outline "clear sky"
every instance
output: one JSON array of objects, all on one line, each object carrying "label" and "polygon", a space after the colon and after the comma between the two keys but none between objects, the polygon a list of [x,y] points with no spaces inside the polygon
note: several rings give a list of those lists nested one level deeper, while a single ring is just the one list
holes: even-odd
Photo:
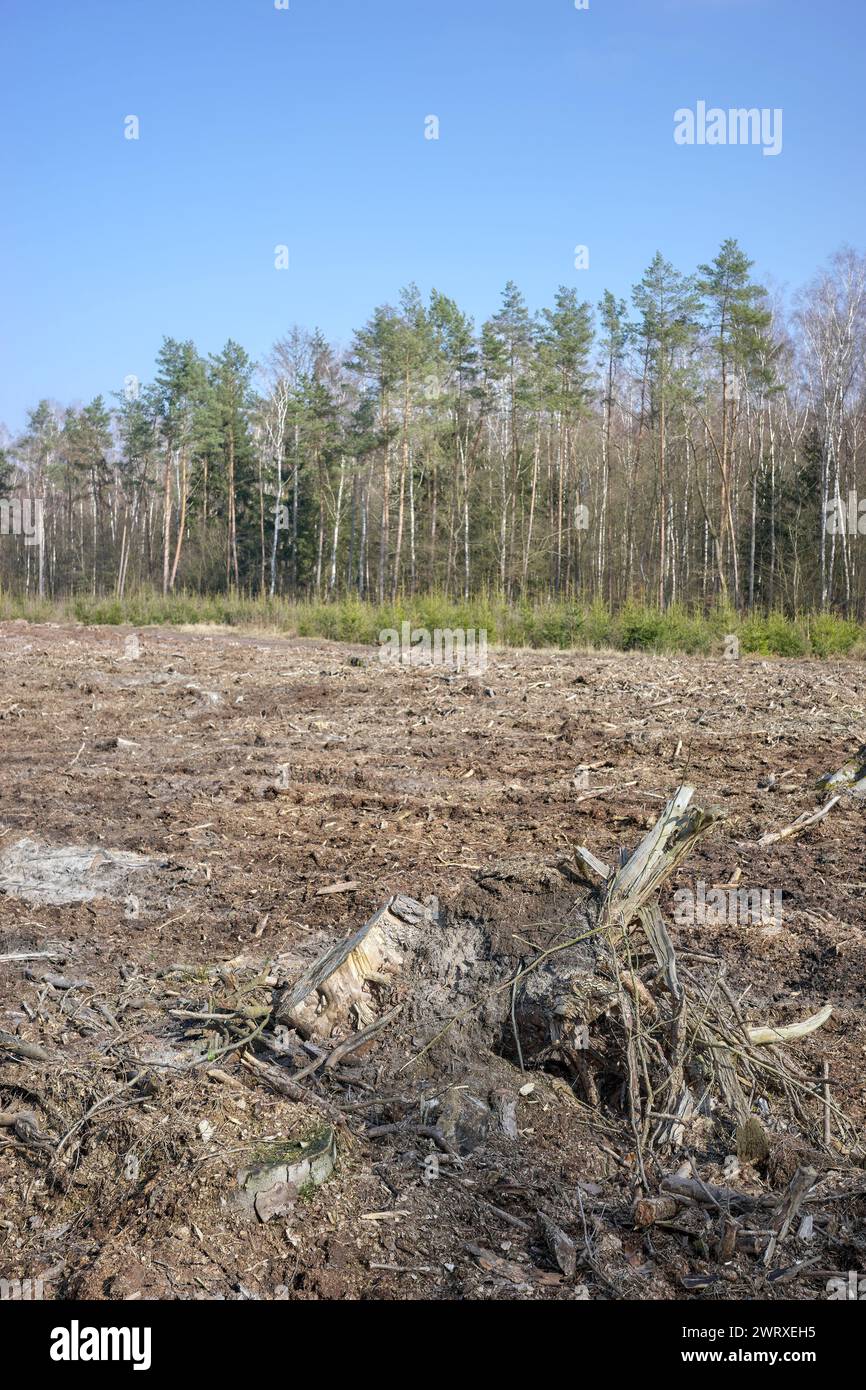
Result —
[{"label": "clear sky", "polygon": [[[584,11],[571,0],[291,0],[287,10],[268,0],[1,0],[0,183],[5,207],[0,224],[0,418],[14,433],[40,396],[71,403],[119,390],[126,375],[148,379],[162,335],[192,337],[205,353],[234,337],[257,358],[296,321],[345,344],[376,303],[394,301],[405,282],[443,289],[479,320],[495,311],[505,280],[515,278],[534,309],[550,302],[559,283],[574,284],[595,304],[605,286],[626,295],[657,248],[684,271],[713,256],[724,236],[738,237],[764,277],[793,289],[842,243],[865,245],[866,0],[591,0]],[[752,146],[677,146],[674,111],[706,104],[783,109],[783,149],[775,158]],[[274,269],[274,247],[289,246],[289,271]],[[439,117],[439,140],[425,140],[425,117]],[[589,270],[573,266],[577,244],[589,247]],[[125,139],[124,119],[138,116],[140,139]]]}]

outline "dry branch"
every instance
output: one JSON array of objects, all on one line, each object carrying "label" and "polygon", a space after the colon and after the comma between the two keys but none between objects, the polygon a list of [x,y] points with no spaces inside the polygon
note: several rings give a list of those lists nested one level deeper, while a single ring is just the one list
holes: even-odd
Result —
[{"label": "dry branch", "polygon": [[862,745],[855,757],[837,771],[823,775],[818,782],[818,789],[825,792],[836,791],[815,812],[804,812],[789,825],[778,831],[766,831],[757,842],[761,846],[766,846],[786,838],[797,836],[807,829],[821,822],[845,795],[861,798],[866,797],[866,745]]},{"label": "dry branch", "polygon": [[769,1045],[793,1041],[806,1036],[815,1031],[828,1021],[832,1014],[832,1006],[828,1003],[817,1013],[798,1023],[775,1028],[771,1026],[759,1027],[748,1027],[747,1032],[750,1043],[758,1045]]},{"label": "dry branch", "polygon": [[831,798],[815,812],[804,812],[793,822],[779,831],[769,831],[764,833],[757,842],[759,846],[766,846],[800,834],[805,830],[822,821],[838,802],[842,798],[840,794]]},{"label": "dry branch", "polygon": [[694,787],[682,784],[669,802],[657,823],[610,881],[605,909],[609,922],[618,921],[624,929],[656,895],[664,881],[691,851],[697,841],[725,816],[719,809],[705,811],[689,805],[694,794]]},{"label": "dry branch", "polygon": [[0,1030],[0,1049],[14,1053],[23,1058],[39,1062],[52,1062],[56,1059],[48,1051],[36,1044],[30,1043],[10,1033]]}]

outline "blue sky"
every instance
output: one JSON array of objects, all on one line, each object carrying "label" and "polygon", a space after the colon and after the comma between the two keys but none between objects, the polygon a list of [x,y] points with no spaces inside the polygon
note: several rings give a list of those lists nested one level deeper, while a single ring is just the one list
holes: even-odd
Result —
[{"label": "blue sky", "polygon": [[[737,236],[764,278],[792,290],[844,241],[863,249],[866,2],[853,0],[594,0],[583,11],[570,0],[291,0],[288,11],[259,0],[0,0],[5,79],[0,92],[2,323],[0,330],[0,418],[14,433],[41,395],[68,403],[119,390],[126,375],[148,379],[162,336],[191,337],[207,353],[232,336],[258,357],[295,322],[320,327],[339,343],[409,280],[450,293],[479,320],[495,310],[506,279],[516,279],[534,309],[550,302],[559,283],[574,284],[595,304],[606,286],[626,295],[657,248],[684,270],[712,257],[724,236]],[[784,144],[776,158],[755,147],[679,147],[673,142],[673,112],[703,100],[713,106],[782,107]],[[290,269],[274,270],[274,247],[289,246]],[[590,269],[574,269],[575,245],[589,246]],[[140,139],[123,138],[127,115],[139,116]],[[426,116],[439,117],[440,139],[424,140]]]}]

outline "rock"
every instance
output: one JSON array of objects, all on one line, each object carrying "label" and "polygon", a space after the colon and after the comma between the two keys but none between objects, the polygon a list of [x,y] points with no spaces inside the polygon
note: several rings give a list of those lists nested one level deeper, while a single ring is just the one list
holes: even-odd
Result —
[{"label": "rock", "polygon": [[297,1199],[299,1190],[294,1184],[279,1182],[272,1187],[265,1191],[257,1193],[253,1203],[256,1214],[263,1224],[273,1217],[285,1215],[292,1210]]},{"label": "rock", "polygon": [[442,1099],[438,1120],[438,1127],[445,1138],[455,1145],[462,1154],[469,1153],[486,1139],[490,1131],[493,1119],[490,1109],[483,1101],[461,1089],[454,1088],[448,1091]]},{"label": "rock", "polygon": [[514,1093],[504,1088],[492,1089],[489,1095],[489,1105],[496,1118],[500,1131],[513,1139],[518,1139],[517,1110],[517,1099]]},{"label": "rock", "polygon": [[576,1268],[577,1248],[574,1241],[557,1225],[548,1217],[543,1212],[540,1216],[540,1223],[547,1247],[550,1254],[563,1274],[568,1278],[573,1277]]}]

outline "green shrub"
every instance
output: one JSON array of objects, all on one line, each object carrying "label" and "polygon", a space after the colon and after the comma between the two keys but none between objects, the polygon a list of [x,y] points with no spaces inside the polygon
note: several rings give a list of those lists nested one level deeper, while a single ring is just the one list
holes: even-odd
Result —
[{"label": "green shrub", "polygon": [[627,602],[619,614],[616,625],[618,630],[619,644],[623,650],[651,650],[661,647],[665,626],[664,615],[658,610]]},{"label": "green shrub", "polygon": [[379,603],[363,601],[354,596],[332,601],[232,594],[202,595],[187,591],[166,595],[145,588],[123,597],[80,595],[45,601],[0,591],[0,620],[23,618],[33,622],[74,620],[89,625],[213,625],[254,628],[375,646],[382,629],[400,629],[403,621],[415,628],[485,630],[490,646],[572,649],[578,648],[700,653],[720,650],[722,640],[729,632],[739,636],[742,652],[769,656],[866,657],[866,632],[858,623],[830,614],[816,614],[794,619],[777,612],[739,618],[731,608],[721,605],[703,612],[675,604],[665,611],[633,599],[615,613],[599,598],[589,604],[565,599],[534,602],[528,598],[509,601],[501,594],[487,592],[469,600],[452,599],[440,592]]},{"label": "green shrub", "polygon": [[760,654],[794,657],[807,655],[809,650],[808,636],[799,623],[779,613],[772,613],[765,616],[753,615],[743,622],[740,631],[741,651]]},{"label": "green shrub", "polygon": [[834,615],[824,614],[812,617],[808,623],[808,632],[811,649],[814,655],[824,658],[852,654],[856,644],[862,639],[862,631],[857,623]]},{"label": "green shrub", "polygon": [[610,610],[601,599],[595,599],[584,617],[583,632],[588,645],[595,648],[605,648],[614,645],[614,627],[613,620]]},{"label": "green shrub", "polygon": [[667,651],[679,651],[691,654],[708,652],[712,646],[713,636],[709,625],[704,618],[693,615],[680,605],[673,605],[663,616],[663,623],[660,641],[662,648]]}]

